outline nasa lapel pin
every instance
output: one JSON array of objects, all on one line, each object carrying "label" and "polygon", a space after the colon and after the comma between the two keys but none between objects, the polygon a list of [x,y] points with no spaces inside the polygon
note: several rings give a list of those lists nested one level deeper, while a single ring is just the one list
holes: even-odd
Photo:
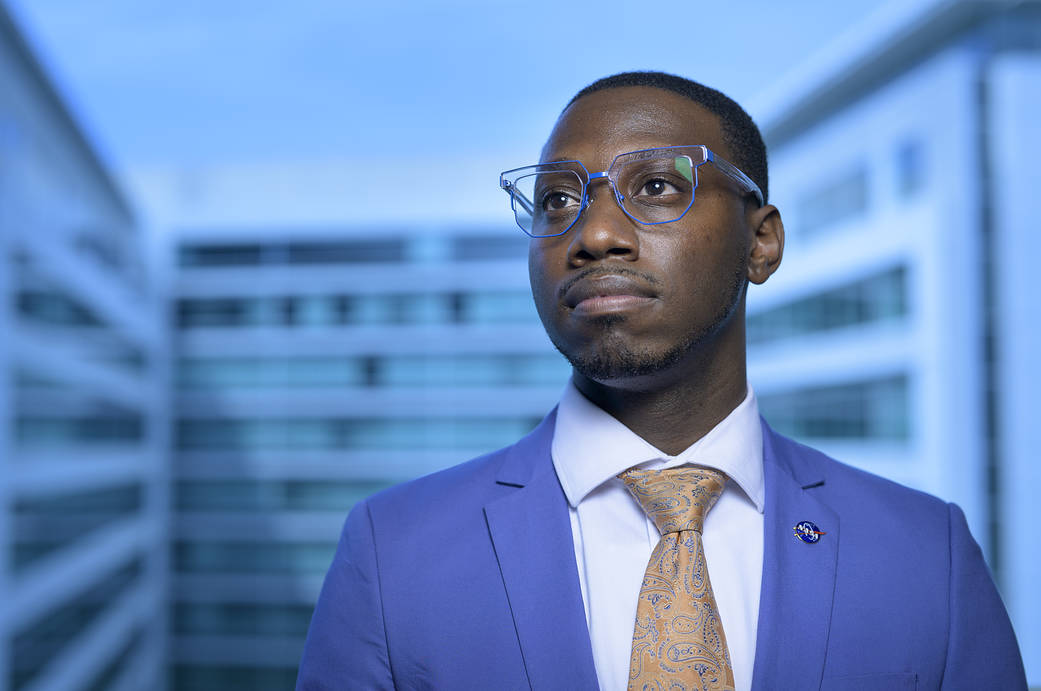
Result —
[{"label": "nasa lapel pin", "polygon": [[814,544],[820,541],[821,536],[827,533],[821,531],[817,525],[810,521],[802,521],[794,526],[794,535],[803,542],[809,544]]}]

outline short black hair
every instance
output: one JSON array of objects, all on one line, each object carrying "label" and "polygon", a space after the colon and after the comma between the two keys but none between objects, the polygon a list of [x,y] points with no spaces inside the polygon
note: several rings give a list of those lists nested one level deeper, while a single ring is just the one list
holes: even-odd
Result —
[{"label": "short black hair", "polygon": [[612,88],[638,86],[659,88],[676,93],[689,99],[720,118],[724,142],[730,151],[731,162],[739,168],[759,186],[765,202],[768,198],[768,181],[767,152],[760,131],[748,113],[736,102],[721,92],[694,81],[678,76],[658,71],[635,71],[615,74],[598,80],[579,91],[568,103],[564,110],[586,95],[599,91]]}]

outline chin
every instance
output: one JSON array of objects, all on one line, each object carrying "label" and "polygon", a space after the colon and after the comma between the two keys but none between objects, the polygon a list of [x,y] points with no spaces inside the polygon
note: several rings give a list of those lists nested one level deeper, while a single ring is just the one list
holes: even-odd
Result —
[{"label": "chin", "polygon": [[660,373],[668,369],[681,359],[686,349],[682,346],[661,352],[657,352],[645,349],[637,350],[614,339],[605,338],[581,350],[573,350],[557,347],[574,368],[577,373],[588,379],[603,383],[646,377]]}]

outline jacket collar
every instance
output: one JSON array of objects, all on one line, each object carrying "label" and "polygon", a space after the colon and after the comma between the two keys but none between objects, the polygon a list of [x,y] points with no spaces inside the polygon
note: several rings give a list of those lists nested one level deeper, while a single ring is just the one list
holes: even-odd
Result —
[{"label": "jacket collar", "polygon": [[529,682],[532,688],[597,689],[598,685],[577,571],[568,505],[552,465],[550,451],[555,414],[554,409],[532,433],[506,451],[495,482],[517,489],[486,504],[484,512],[511,610]]},{"label": "jacket collar", "polygon": [[[763,428],[766,499],[764,529],[764,559],[752,690],[786,688],[818,688],[822,680],[831,621],[840,535],[839,516],[816,496],[826,481],[822,455],[773,432],[764,421]],[[823,533],[816,543],[808,544],[795,535],[795,525],[805,521],[813,522]]]},{"label": "jacket collar", "polygon": [[555,406],[543,419],[534,430],[511,446],[503,450],[503,458],[495,479],[498,484],[519,487],[524,487],[532,481],[536,471],[552,470],[550,452],[557,411]]}]

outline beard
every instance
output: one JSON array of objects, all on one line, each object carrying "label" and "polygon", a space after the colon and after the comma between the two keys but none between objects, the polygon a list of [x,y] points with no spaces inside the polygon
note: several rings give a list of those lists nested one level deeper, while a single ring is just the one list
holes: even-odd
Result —
[{"label": "beard", "polygon": [[617,319],[606,319],[598,322],[604,329],[605,335],[589,348],[580,352],[567,352],[558,345],[557,349],[563,354],[576,372],[591,380],[603,382],[612,380],[629,379],[652,375],[667,369],[682,359],[685,354],[691,350],[700,338],[689,336],[681,342],[664,351],[638,350],[610,332],[611,324],[606,322],[617,322]]},{"label": "beard", "polygon": [[728,282],[728,289],[717,313],[708,323],[691,329],[680,340],[663,350],[634,347],[613,328],[625,322],[626,317],[618,315],[605,315],[595,320],[601,331],[601,336],[588,347],[576,352],[564,347],[556,338],[551,338],[554,346],[568,361],[577,373],[593,381],[604,382],[645,377],[666,371],[713,338],[731,320],[741,301],[747,284],[745,280],[746,269],[742,262]]}]

